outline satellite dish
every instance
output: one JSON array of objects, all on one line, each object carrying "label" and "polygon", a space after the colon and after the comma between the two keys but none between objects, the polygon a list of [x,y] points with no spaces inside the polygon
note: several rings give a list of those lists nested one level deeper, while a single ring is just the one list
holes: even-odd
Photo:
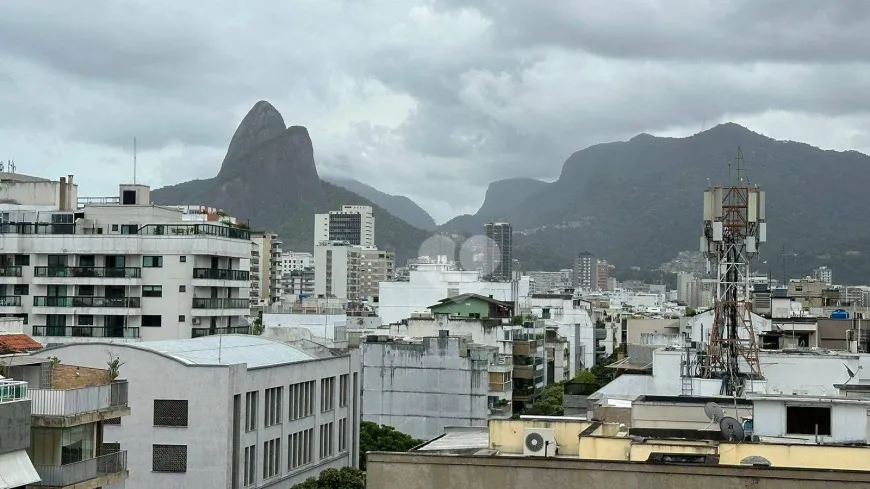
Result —
[{"label": "satellite dish", "polygon": [[745,433],[743,428],[739,421],[732,417],[723,417],[719,423],[721,432],[727,441],[743,441],[745,438]]},{"label": "satellite dish", "polygon": [[723,410],[717,403],[713,402],[709,402],[705,404],[704,409],[705,413],[711,421],[719,423],[724,417],[725,419],[725,414]]},{"label": "satellite dish", "polygon": [[768,466],[768,467],[772,465],[770,461],[764,457],[760,456],[753,455],[744,458],[740,461],[740,465],[759,466]]}]

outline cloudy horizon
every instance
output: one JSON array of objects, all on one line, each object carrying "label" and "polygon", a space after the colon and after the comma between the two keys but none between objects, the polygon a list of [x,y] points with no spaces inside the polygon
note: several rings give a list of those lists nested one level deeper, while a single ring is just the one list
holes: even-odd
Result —
[{"label": "cloudy horizon", "polygon": [[265,7],[226,1],[95,1],[76,3],[12,1],[0,3],[0,160],[15,159],[18,172],[49,178],[75,173],[82,195],[112,195],[120,182],[132,179],[132,140],[138,141],[138,180],[157,187],[216,175],[235,127],[258,99],[273,103],[288,124],[308,127],[320,174],[349,176],[387,193],[407,195],[441,223],[457,215],[477,211],[489,182],[515,176],[554,181],[570,153],[594,144],[629,139],[640,132],[682,138],[729,120],[776,139],[801,141],[824,149],[870,151],[870,104],[863,90],[870,80],[870,10],[848,1],[789,0],[716,2],[712,0],[633,1],[599,0],[534,3],[517,0],[356,0],[295,0]]}]

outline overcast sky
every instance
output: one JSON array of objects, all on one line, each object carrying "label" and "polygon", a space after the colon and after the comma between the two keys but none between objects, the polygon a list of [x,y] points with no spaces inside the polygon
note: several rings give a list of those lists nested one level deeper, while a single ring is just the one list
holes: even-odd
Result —
[{"label": "overcast sky", "polygon": [[803,141],[827,149],[870,151],[870,7],[862,1],[570,0],[436,0],[299,0],[264,2],[201,0],[86,1],[8,0],[0,1],[0,159],[14,158],[19,172],[52,178],[75,173],[82,195],[115,194],[117,182],[132,180],[132,138],[138,137],[139,180],[155,187],[215,175],[238,122],[258,99],[270,100],[289,124],[309,127],[320,174],[343,173],[386,192],[409,195],[440,223],[456,215],[476,212],[489,181],[518,175],[555,180],[565,159],[574,151],[596,143],[627,139],[640,132],[682,137],[723,121],[733,121],[775,138]]}]

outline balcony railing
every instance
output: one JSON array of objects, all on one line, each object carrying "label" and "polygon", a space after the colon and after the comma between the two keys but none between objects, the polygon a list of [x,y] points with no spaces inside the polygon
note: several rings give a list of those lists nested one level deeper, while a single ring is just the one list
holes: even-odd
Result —
[{"label": "balcony railing", "polygon": [[512,381],[508,381],[506,382],[489,382],[489,392],[510,392],[512,389]]},{"label": "balcony railing", "polygon": [[106,385],[63,390],[51,389],[30,389],[31,407],[31,414],[38,416],[68,416],[104,410],[115,407],[126,407],[128,402],[128,385],[126,379]]},{"label": "balcony railing", "polygon": [[106,297],[84,296],[35,296],[33,305],[37,307],[101,307],[124,308],[137,308],[141,307],[141,302],[139,297]]},{"label": "balcony railing", "polygon": [[512,415],[512,408],[509,403],[508,405],[502,406],[493,405],[488,408],[490,416],[495,417],[508,417]]},{"label": "balcony railing", "polygon": [[250,230],[229,226],[225,226],[209,224],[176,224],[170,225],[152,224],[144,226],[138,230],[138,234],[149,235],[185,236],[204,235],[209,235],[237,239],[250,240]]},{"label": "balcony railing", "polygon": [[4,380],[0,380],[0,403],[10,402],[27,399],[28,395],[28,383],[24,381]]},{"label": "balcony railing", "polygon": [[0,296],[0,307],[17,307],[22,305],[21,300],[21,296]]},{"label": "balcony railing", "polygon": [[237,327],[209,328],[192,328],[191,333],[192,338],[223,334],[251,334],[250,327],[242,326]]},{"label": "balcony railing", "polygon": [[245,309],[249,308],[249,299],[245,298],[193,298],[192,303],[192,308],[197,309]]},{"label": "balcony railing", "polygon": [[139,327],[105,327],[83,326],[33,326],[33,336],[62,337],[80,337],[103,338],[139,338]]},{"label": "balcony railing", "polygon": [[193,279],[231,280],[246,281],[250,281],[250,272],[242,270],[221,269],[203,268],[194,268],[193,273]]},{"label": "balcony railing", "polygon": [[38,266],[34,268],[34,276],[39,277],[78,278],[141,278],[141,268],[137,267],[88,267],[84,266],[66,267],[42,266]]},{"label": "balcony railing", "polygon": [[122,472],[127,471],[127,451],[117,451],[111,452],[99,451],[95,458],[63,465],[35,465],[36,470],[42,480],[38,485],[42,487],[64,487]]},{"label": "balcony railing", "polygon": [[22,266],[2,266],[0,269],[0,277],[22,277]]}]

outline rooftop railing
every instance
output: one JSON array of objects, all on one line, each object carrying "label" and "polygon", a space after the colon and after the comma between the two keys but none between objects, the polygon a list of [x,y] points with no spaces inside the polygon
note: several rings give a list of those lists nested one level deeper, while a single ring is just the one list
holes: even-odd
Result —
[{"label": "rooftop railing", "polygon": [[110,408],[127,406],[128,400],[128,385],[126,380],[112,382],[106,385],[63,390],[55,389],[30,389],[31,407],[31,414],[37,416],[72,416],[85,413],[102,411]]},{"label": "rooftop railing", "polygon": [[206,328],[192,328],[190,337],[195,338],[214,335],[231,334],[251,334],[251,330],[250,327],[244,326],[240,326],[236,327]]},{"label": "rooftop railing", "polygon": [[[227,225],[205,224],[147,224],[137,229],[135,233],[119,235],[184,236],[207,235],[250,241],[250,230]],[[72,223],[20,222],[2,222],[0,226],[0,234],[57,235],[63,235],[76,234],[76,225]]]},{"label": "rooftop railing", "polygon": [[42,487],[64,487],[122,472],[127,470],[127,451],[108,452],[99,450],[94,458],[63,465],[33,465],[42,480],[38,485]]},{"label": "rooftop railing", "polygon": [[0,403],[10,402],[28,399],[28,383],[24,381],[18,381],[3,379],[0,382]]}]

